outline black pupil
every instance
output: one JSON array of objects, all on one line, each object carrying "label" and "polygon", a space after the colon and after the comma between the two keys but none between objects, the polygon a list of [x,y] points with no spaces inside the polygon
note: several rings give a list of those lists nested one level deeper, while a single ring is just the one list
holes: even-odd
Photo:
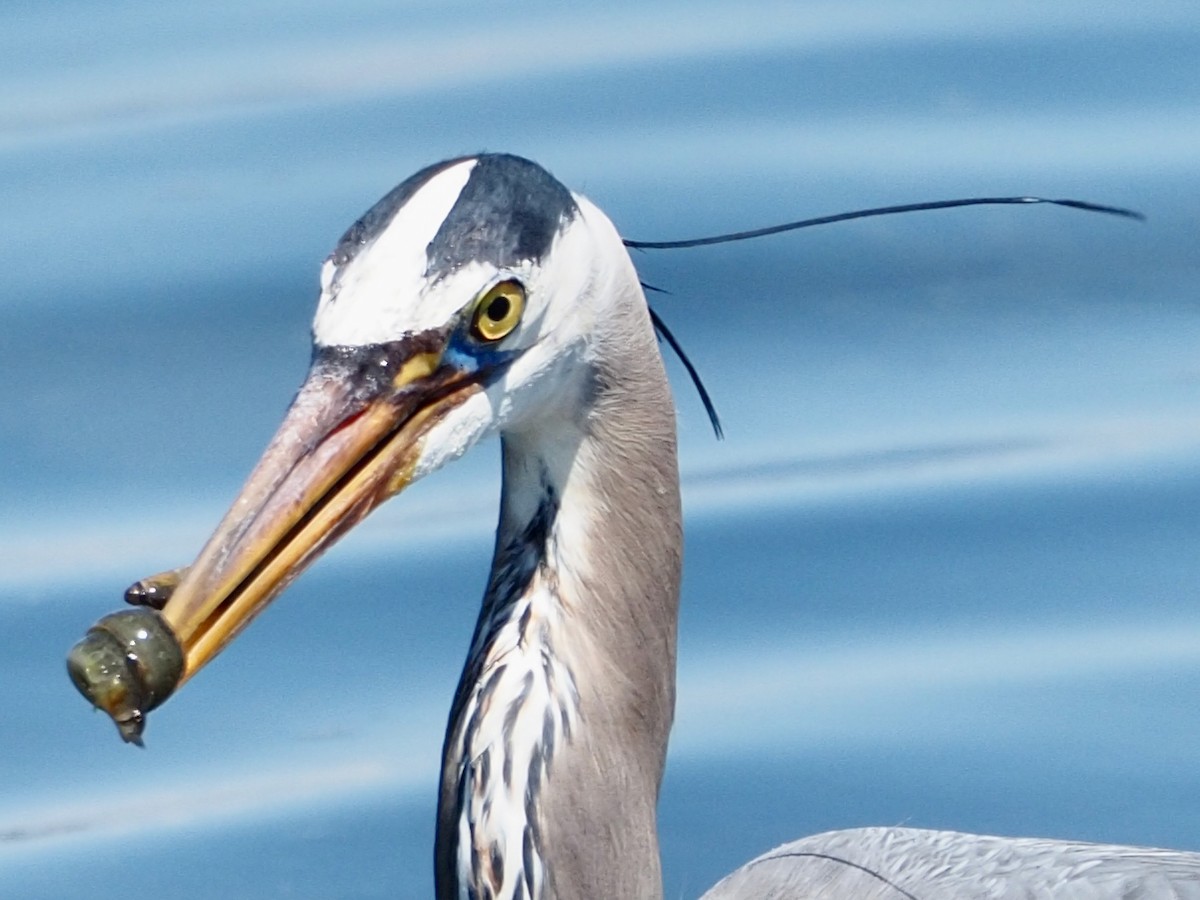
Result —
[{"label": "black pupil", "polygon": [[509,299],[503,295],[499,295],[491,300],[486,309],[486,316],[493,322],[501,322],[508,316],[511,304]]}]

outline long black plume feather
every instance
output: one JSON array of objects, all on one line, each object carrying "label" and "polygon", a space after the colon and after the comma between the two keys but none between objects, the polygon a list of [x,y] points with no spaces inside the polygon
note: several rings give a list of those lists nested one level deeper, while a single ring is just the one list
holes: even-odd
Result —
[{"label": "long black plume feather", "polygon": [[980,205],[1048,204],[1114,215],[1144,221],[1144,214],[1128,209],[1069,199],[1050,199],[1035,197],[985,197],[937,201],[872,208],[795,221],[767,227],[698,238],[669,241],[642,241],[622,238],[625,246],[634,249],[680,249],[753,239],[808,227],[868,217],[931,210]]},{"label": "long black plume feather", "polygon": [[[681,249],[747,240],[815,226],[875,216],[980,205],[1014,205],[1047,204],[1114,215],[1141,221],[1145,218],[1141,213],[1123,208],[1070,199],[1049,199],[1036,196],[970,198],[897,205],[860,210],[800,220],[761,228],[691,239],[668,241],[643,241],[622,239],[625,246],[632,249]],[[653,308],[649,308],[652,323],[659,336],[667,342],[682,362],[699,394],[717,438],[723,438],[723,431],[716,409],[697,371],[673,335]],[[643,289],[659,293],[670,293],[642,282]]]},{"label": "long black plume feather", "polygon": [[648,307],[653,326],[661,338],[665,339],[681,361],[692,380],[699,394],[716,436],[718,440],[723,439],[723,431],[717,411],[697,371],[674,336],[652,307]]}]

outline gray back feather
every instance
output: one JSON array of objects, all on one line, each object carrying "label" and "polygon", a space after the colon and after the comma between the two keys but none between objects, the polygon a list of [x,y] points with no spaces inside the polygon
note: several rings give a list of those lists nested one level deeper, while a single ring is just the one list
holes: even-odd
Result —
[{"label": "gray back feather", "polygon": [[1025,838],[1010,838],[904,828],[863,828],[820,834],[783,845],[751,861],[714,886],[701,900],[909,900],[1200,900],[1200,853]]}]

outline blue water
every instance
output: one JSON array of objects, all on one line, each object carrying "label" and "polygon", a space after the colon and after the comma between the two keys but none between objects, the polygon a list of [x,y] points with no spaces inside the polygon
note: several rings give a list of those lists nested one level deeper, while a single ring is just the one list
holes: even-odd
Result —
[{"label": "blue water", "polygon": [[0,680],[8,700],[0,725],[0,897],[69,898],[116,892],[175,898],[430,896],[435,781],[443,720],[485,580],[497,491],[495,445],[485,446],[384,509],[327,556],[218,661],[152,718],[144,753],[121,745],[108,721],[87,711],[62,672],[63,653],[136,577],[191,560],[253,464],[305,370],[318,264],[344,228],[393,184],[430,160],[486,148],[523,153],[596,200],[630,238],[677,238],[895,202],[1006,192],[1073,196],[1142,209],[1146,224],[1049,208],[979,209],[863,221],[748,244],[634,257],[646,281],[673,292],[655,302],[700,369],[722,413],[728,439],[716,443],[684,372],[674,361],[688,535],[677,721],[660,809],[667,896],[694,896],[739,863],[785,839],[833,827],[897,824],[1200,848],[1200,609],[1200,292],[1200,9],[1193,3],[716,3],[502,4],[251,3],[9,3],[0,27],[0,354],[5,396],[0,408]]}]

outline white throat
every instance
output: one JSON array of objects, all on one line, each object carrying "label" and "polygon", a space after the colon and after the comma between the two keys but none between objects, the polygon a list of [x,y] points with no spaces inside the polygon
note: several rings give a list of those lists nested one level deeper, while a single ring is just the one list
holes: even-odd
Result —
[{"label": "white throat", "polygon": [[567,645],[572,598],[580,598],[586,523],[578,518],[590,505],[578,496],[583,487],[576,457],[554,460],[521,452],[519,439],[508,439],[505,494],[509,500],[497,538],[497,558],[467,662],[474,678],[450,738],[457,763],[458,834],[456,864],[460,897],[539,898],[547,894],[550,878],[544,858],[538,803],[543,788],[552,776],[556,752],[570,743],[579,728],[579,693],[574,672],[559,649]]}]

